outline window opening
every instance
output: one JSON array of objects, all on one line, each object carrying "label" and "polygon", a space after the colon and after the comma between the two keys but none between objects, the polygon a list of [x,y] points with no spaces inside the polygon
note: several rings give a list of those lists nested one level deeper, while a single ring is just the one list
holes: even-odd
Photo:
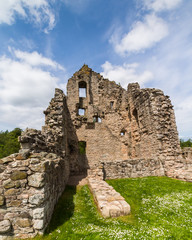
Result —
[{"label": "window opening", "polygon": [[80,82],[79,83],[79,97],[87,98],[86,97],[86,91],[87,93],[86,88],[86,84],[87,86],[86,82],[82,81]]},{"label": "window opening", "polygon": [[81,155],[85,155],[86,153],[86,142],[84,141],[80,141],[78,142],[79,150],[79,154]]},{"label": "window opening", "polygon": [[111,101],[110,103],[110,107],[112,110],[114,103],[114,101]]},{"label": "window opening", "polygon": [[78,111],[78,115],[83,116],[85,115],[85,109],[79,108]]},{"label": "window opening", "polygon": [[125,135],[125,130],[121,130],[120,135],[123,136]]},{"label": "window opening", "polygon": [[96,116],[93,117],[93,122],[96,122],[101,123],[102,121],[102,119],[100,117]]}]

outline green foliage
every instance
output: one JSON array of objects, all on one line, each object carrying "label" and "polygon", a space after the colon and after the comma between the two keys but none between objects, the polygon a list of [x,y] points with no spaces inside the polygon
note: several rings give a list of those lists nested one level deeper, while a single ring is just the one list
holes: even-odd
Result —
[{"label": "green foliage", "polygon": [[86,153],[86,142],[82,141],[80,141],[78,142],[79,146],[79,151],[80,155],[85,155]]},{"label": "green foliage", "polygon": [[182,139],[180,139],[180,144],[181,148],[188,147],[192,147],[192,140],[190,139],[189,139],[186,141],[185,141]]},{"label": "green foliage", "polygon": [[20,128],[15,128],[14,130],[9,132],[10,131],[4,131],[6,132],[1,131],[0,134],[0,158],[6,157],[7,156],[13,153],[15,153],[19,151],[20,145],[18,141],[18,136],[20,136],[22,131]]},{"label": "green foliage", "polygon": [[67,187],[60,199],[56,207],[50,224],[45,235],[36,237],[35,240],[49,240],[56,239],[60,240],[67,239],[103,240],[132,239],[158,239],[162,240],[167,239],[192,239],[192,229],[191,225],[192,219],[192,213],[191,209],[192,203],[192,183],[171,179],[164,177],[148,177],[144,178],[138,178],[114,180],[106,181],[115,188],[126,200],[131,206],[131,215],[117,218],[107,219],[102,218],[98,212],[92,196],[87,186],[79,187]]}]

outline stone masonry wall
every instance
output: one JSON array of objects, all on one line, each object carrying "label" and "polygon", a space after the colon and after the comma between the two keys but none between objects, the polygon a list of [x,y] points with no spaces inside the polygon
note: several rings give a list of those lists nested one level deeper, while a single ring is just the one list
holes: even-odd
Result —
[{"label": "stone masonry wall", "polygon": [[120,161],[107,162],[103,163],[103,167],[104,177],[106,179],[112,179],[131,178],[139,177],[156,176],[165,176],[165,170],[163,165],[161,161],[156,159],[157,160],[151,159],[132,159],[128,160]]},{"label": "stone masonry wall", "polygon": [[164,95],[163,91],[156,89],[140,89],[139,84],[129,84],[128,87],[129,104],[131,124],[131,128],[133,129],[131,133],[133,135],[132,140],[132,157],[153,158],[159,157],[162,159],[167,159],[174,158],[180,155],[181,151],[175,119],[173,108],[169,97]]},{"label": "stone masonry wall", "polygon": [[64,190],[69,174],[69,165],[67,159],[63,159],[52,153],[40,152],[42,153],[28,153],[28,156],[21,154],[14,154],[0,160],[0,239],[7,239],[9,235],[18,238],[25,238],[34,237],[37,233],[42,234],[50,221],[55,205],[58,199]]},{"label": "stone masonry wall", "polygon": [[[69,80],[67,86],[67,103],[72,123],[76,133],[74,142],[81,141],[86,142],[86,154],[83,160],[78,155],[72,159],[78,167],[82,161],[85,168],[90,169],[100,161],[105,162],[122,161],[130,159],[149,159],[153,160],[157,159],[172,161],[176,158],[181,155],[181,152],[173,108],[169,97],[164,95],[163,91],[156,89],[140,89],[139,83],[133,83],[128,85],[127,91],[114,82],[104,78],[99,74],[93,71],[85,64],[81,69],[74,74]],[[86,94],[81,96],[82,88]],[[78,111],[83,110],[83,115]],[[73,138],[69,135],[72,143]]]},{"label": "stone masonry wall", "polygon": [[104,179],[110,179],[133,178],[139,177],[158,176],[165,176],[178,179],[192,182],[192,158],[187,158],[185,159],[180,156],[180,157],[174,159],[174,161],[161,160],[160,158],[152,159],[132,159],[107,162],[100,162],[96,164],[90,169],[88,171],[88,177],[100,180]]},{"label": "stone masonry wall", "polygon": [[38,233],[43,233],[45,229],[50,221],[55,205],[57,202],[59,197],[63,192],[70,173],[69,164],[70,160],[69,155],[67,134],[68,136],[68,128],[71,128],[68,109],[66,103],[66,98],[61,89],[55,89],[55,95],[45,112],[45,125],[41,131],[33,129],[26,129],[19,138],[21,145],[20,154],[15,154],[0,160],[0,236],[2,237],[12,236],[20,238],[26,238],[35,236]]}]

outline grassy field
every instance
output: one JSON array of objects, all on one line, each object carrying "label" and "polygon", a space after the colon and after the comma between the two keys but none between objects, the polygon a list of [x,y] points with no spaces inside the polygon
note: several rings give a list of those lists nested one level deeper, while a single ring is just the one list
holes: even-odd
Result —
[{"label": "grassy field", "polygon": [[96,239],[100,240],[105,239],[153,239],[192,239],[192,183],[184,182],[163,177],[149,177],[145,178],[113,180],[106,181],[122,194],[122,195],[131,206],[131,215],[114,219],[103,219],[97,211],[91,195],[87,186],[79,188],[71,187],[67,187],[59,202],[56,207],[52,220],[44,236],[35,237],[35,240],[48,240],[55,239],[62,240],[66,239],[75,240],[82,239],[91,240]]}]

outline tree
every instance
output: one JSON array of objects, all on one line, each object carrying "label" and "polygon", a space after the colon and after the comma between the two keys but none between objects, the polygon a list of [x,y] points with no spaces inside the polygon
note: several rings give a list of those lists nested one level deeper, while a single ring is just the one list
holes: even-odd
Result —
[{"label": "tree", "polygon": [[181,148],[188,147],[192,147],[192,140],[190,139],[189,139],[186,141],[185,141],[182,139],[180,139],[180,144]]},{"label": "tree", "polygon": [[6,157],[7,156],[13,153],[15,153],[19,151],[20,145],[18,141],[18,138],[21,134],[22,130],[19,128],[15,128],[15,129],[9,132],[8,130],[4,132],[2,130],[0,133],[0,158]]}]

